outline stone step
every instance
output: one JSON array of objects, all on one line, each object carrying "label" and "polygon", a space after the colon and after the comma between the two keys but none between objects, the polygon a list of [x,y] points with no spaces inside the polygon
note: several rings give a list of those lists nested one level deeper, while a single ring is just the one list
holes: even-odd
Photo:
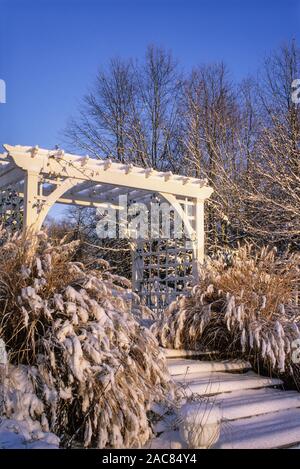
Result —
[{"label": "stone step", "polygon": [[268,449],[293,446],[300,442],[300,409],[293,409],[274,412],[249,418],[236,420],[222,423],[221,434],[219,440],[214,446],[214,448],[227,449]]},{"label": "stone step", "polygon": [[236,360],[212,361],[204,361],[189,359],[171,358],[173,359],[167,359],[167,363],[169,371],[172,376],[181,375],[185,376],[185,375],[189,376],[190,373],[202,372],[223,371],[237,371],[241,370],[250,369],[251,367],[250,363],[243,360]]},{"label": "stone step", "polygon": [[216,395],[210,399],[216,404],[220,406],[222,414],[222,418],[228,420],[232,420],[255,416],[272,412],[276,412],[282,410],[286,410],[294,408],[300,408],[300,394],[296,391],[285,391],[268,388],[263,388],[259,389],[238,391]]},{"label": "stone step", "polygon": [[278,386],[282,385],[282,381],[279,379],[257,376],[254,372],[250,371],[246,373],[235,373],[237,374],[220,372],[202,373],[197,372],[195,373],[190,373],[186,376],[182,375],[177,375],[173,376],[173,381],[184,389],[185,394],[189,396],[194,393],[201,395],[212,395],[240,390],[253,389],[265,387]]},{"label": "stone step", "polygon": [[214,356],[220,352],[214,351],[200,351],[194,350],[174,349],[162,348],[162,349],[165,354],[167,358],[177,358],[192,357],[213,356]]}]

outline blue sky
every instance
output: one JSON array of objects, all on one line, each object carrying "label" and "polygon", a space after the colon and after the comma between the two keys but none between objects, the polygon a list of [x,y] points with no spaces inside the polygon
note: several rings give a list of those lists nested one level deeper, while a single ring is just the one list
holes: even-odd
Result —
[{"label": "blue sky", "polygon": [[250,73],[254,73],[265,53],[276,47],[285,40],[295,38],[300,42],[300,0],[294,0],[219,0],[138,0],[0,0],[0,77],[7,82],[7,104],[0,104],[0,143],[37,145],[51,148],[61,140],[60,133],[66,125],[67,119],[75,113],[81,97],[92,83],[100,65],[105,65],[110,57],[116,56],[143,58],[147,44],[152,43],[171,49],[186,70],[200,63],[224,60],[232,71],[232,78],[238,80]]}]

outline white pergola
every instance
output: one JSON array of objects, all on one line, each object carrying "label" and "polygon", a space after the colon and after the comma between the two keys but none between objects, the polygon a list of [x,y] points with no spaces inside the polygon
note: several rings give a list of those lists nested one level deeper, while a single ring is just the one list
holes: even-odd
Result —
[{"label": "white pergola", "polygon": [[[186,234],[190,241],[193,260],[193,273],[197,275],[197,266],[204,260],[204,201],[209,198],[213,191],[204,180],[158,171],[151,168],[143,168],[111,161],[110,159],[97,159],[70,154],[60,150],[49,150],[36,147],[4,145],[6,152],[0,155],[0,192],[12,187],[24,200],[24,229],[30,229],[34,232],[40,230],[50,209],[55,203],[91,207],[118,207],[119,196],[126,195],[129,203],[142,201],[145,205],[149,203],[154,194],[162,200],[167,201],[182,220]],[[133,282],[137,281],[137,269],[133,265]]]}]

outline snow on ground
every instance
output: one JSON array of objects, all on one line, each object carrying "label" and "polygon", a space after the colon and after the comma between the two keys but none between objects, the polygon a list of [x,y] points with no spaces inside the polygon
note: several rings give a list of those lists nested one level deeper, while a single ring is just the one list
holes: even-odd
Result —
[{"label": "snow on ground", "polygon": [[0,449],[57,449],[59,446],[59,438],[52,433],[42,432],[38,423],[39,422],[32,422],[20,421],[13,419],[4,419],[6,418],[0,420]]}]

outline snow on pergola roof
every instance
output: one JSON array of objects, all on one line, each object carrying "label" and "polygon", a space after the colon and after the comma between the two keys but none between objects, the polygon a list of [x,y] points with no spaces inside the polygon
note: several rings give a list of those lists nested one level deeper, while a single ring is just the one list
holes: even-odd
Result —
[{"label": "snow on pergola roof", "polygon": [[[200,197],[207,198],[211,192],[206,180],[172,174],[171,172],[162,172],[147,168],[143,168],[127,164],[113,162],[109,159],[96,159],[65,153],[61,150],[48,150],[32,147],[3,145],[8,153],[0,155],[1,170],[0,175],[0,188],[24,180],[26,171],[34,171],[41,175],[67,177],[75,178],[78,182],[90,180],[95,183],[105,184],[106,193],[117,185],[131,190],[130,192],[138,190],[167,193],[187,197]],[[81,192],[82,188],[80,185],[75,192]]]}]

